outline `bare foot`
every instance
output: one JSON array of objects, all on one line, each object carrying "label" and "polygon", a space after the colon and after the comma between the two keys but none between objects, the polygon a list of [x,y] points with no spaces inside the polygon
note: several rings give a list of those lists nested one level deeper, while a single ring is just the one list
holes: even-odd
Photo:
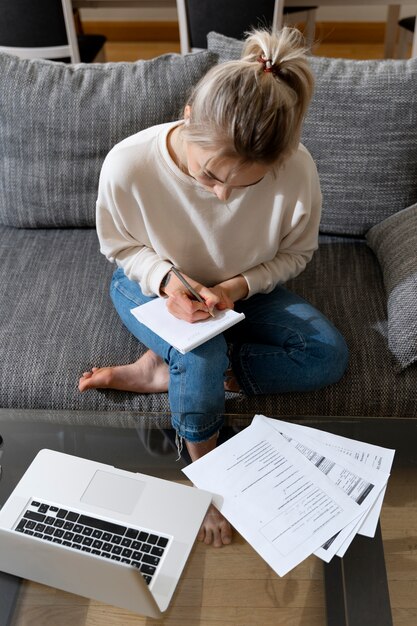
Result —
[{"label": "bare foot", "polygon": [[218,510],[214,505],[210,505],[197,536],[198,540],[214,547],[218,548],[231,543],[232,539],[232,528],[230,524]]},{"label": "bare foot", "polygon": [[[214,505],[210,505],[197,536],[198,540],[203,542],[208,545],[218,548],[231,543],[232,539],[232,528],[230,524]],[[218,434],[207,441],[198,443],[186,441],[186,445],[192,461],[196,460],[215,448],[217,443]]]},{"label": "bare foot", "polygon": [[94,367],[91,371],[83,373],[82,377],[80,378],[78,387],[81,392],[89,389],[98,388],[109,388],[124,391],[129,391],[139,393],[159,393],[168,391],[169,373],[167,364],[157,355],[153,351],[149,350],[134,363],[119,366],[98,368]]}]

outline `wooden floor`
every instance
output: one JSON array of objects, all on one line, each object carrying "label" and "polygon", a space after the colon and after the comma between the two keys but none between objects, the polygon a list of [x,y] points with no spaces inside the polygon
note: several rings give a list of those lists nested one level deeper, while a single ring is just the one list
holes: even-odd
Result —
[{"label": "wooden floor", "polygon": [[[309,558],[283,578],[277,576],[240,536],[236,536],[233,544],[218,550],[196,543],[170,608],[162,621],[156,621],[134,615],[125,611],[33,583],[26,583],[20,598],[13,626],[318,626],[325,626],[325,603],[321,560],[314,557]],[[394,626],[415,626],[417,622],[417,469],[395,468],[390,479],[382,511],[381,522],[393,615]],[[363,626],[379,626],[376,624],[363,624]]]},{"label": "wooden floor", "polygon": [[[148,59],[158,55],[180,51],[179,43],[173,42],[143,42],[139,43],[133,42],[106,42],[106,53],[108,61],[134,61],[140,59]],[[373,44],[359,45],[344,43],[342,44],[319,44],[314,47],[313,51],[315,55],[324,56],[345,58],[364,59],[379,59],[383,58],[383,44]]]},{"label": "wooden floor", "polygon": [[[314,557],[308,559],[282,579],[276,576],[247,543],[237,536],[233,544],[219,550],[197,544],[194,549],[165,620],[157,621],[137,616],[115,608],[32,583],[26,583],[20,598],[13,626],[242,626],[325,626],[325,612],[322,562]],[[381,522],[393,614],[394,626],[415,626],[417,622],[417,469],[397,467],[391,476],[382,511]],[[180,46],[170,43],[111,43],[107,44],[107,61],[130,61],[149,58],[168,52],[177,52]],[[359,58],[382,58],[383,45],[358,46],[344,44],[320,46],[314,53],[325,56]],[[378,626],[378,624],[363,624],[363,626]]]}]

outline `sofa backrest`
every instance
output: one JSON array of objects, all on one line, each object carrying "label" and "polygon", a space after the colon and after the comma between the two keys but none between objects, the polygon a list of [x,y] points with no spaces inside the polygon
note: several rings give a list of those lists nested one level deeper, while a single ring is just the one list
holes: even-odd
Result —
[{"label": "sofa backrest", "polygon": [[68,65],[45,60],[23,60],[0,52],[0,224],[17,227],[91,227],[95,225],[95,207],[100,169],[106,154],[120,140],[145,128],[160,123],[177,119],[181,116],[189,90],[216,61],[214,53],[204,52],[183,56],[176,54],[164,55],[153,60],[122,63]]},{"label": "sofa backrest", "polygon": [[[317,164],[323,193],[323,210],[321,229],[322,233],[358,236],[362,236],[373,226],[389,216],[417,201],[417,59],[364,61],[312,57],[310,61],[315,77],[315,91],[303,128],[302,141],[311,153]],[[243,42],[211,32],[208,36],[208,49],[216,53],[220,62],[240,58]]]},{"label": "sofa backrest", "polygon": [[[95,223],[95,203],[100,169],[105,156],[118,141],[144,128],[180,117],[190,89],[215,62],[240,57],[243,43],[213,32],[208,35],[209,51],[183,56],[173,54],[146,61],[72,66],[43,60],[21,60],[0,52],[0,224],[18,227],[92,227]],[[304,126],[302,140],[316,161],[323,191],[323,212],[321,227],[323,233],[362,236],[377,223],[417,201],[417,58],[406,61],[361,61],[313,57],[311,63],[316,82],[315,91]]]}]

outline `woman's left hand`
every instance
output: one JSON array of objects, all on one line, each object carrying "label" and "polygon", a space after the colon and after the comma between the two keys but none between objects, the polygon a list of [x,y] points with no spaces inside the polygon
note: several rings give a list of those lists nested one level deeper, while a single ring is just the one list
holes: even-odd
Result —
[{"label": "woman's left hand", "polygon": [[220,284],[210,288],[210,291],[216,296],[217,300],[216,305],[215,303],[215,308],[219,310],[230,309],[234,309],[234,301],[231,299],[229,294],[225,288]]},{"label": "woman's left hand", "polygon": [[223,307],[217,304],[216,308],[220,309],[230,308],[234,308],[234,302],[241,299],[245,298],[248,294],[249,289],[246,280],[241,274],[232,278],[222,282],[211,288],[217,295],[222,294],[221,298],[221,302],[226,304]]}]

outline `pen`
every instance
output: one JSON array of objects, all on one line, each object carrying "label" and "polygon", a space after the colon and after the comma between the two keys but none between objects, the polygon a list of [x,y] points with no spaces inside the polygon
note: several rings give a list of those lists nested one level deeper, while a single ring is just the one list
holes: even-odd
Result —
[{"label": "pen", "polygon": [[[204,304],[205,304],[205,302],[198,292],[193,288],[179,271],[178,269],[173,266],[172,266],[171,270],[177,277],[182,283],[198,301]],[[213,317],[214,317],[214,313],[209,309],[208,310],[209,314]]]}]

